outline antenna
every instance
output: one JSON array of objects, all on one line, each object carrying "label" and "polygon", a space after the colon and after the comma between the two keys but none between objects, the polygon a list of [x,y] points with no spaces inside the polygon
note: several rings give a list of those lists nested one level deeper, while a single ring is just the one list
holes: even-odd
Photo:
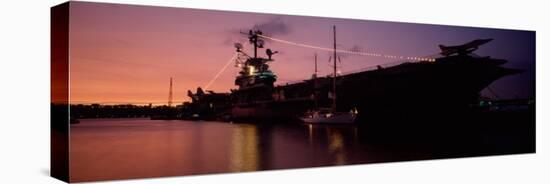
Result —
[{"label": "antenna", "polygon": [[169,93],[168,102],[168,106],[170,107],[172,106],[173,98],[173,91],[172,93],[173,84],[172,77],[170,77],[170,82]]},{"label": "antenna", "polygon": [[248,32],[249,38],[249,42],[251,42],[254,46],[254,58],[257,58],[257,49],[259,48],[263,48],[264,42],[262,39],[260,39],[258,35],[262,35],[263,34],[262,32],[258,30],[254,31],[253,30],[249,30],[249,34]]}]

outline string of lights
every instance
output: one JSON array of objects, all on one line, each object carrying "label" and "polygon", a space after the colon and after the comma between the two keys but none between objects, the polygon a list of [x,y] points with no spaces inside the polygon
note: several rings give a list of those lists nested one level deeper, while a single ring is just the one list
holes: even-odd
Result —
[{"label": "string of lights", "polygon": [[214,77],[205,85],[205,89],[209,89],[209,88],[218,78],[227,68],[231,63],[233,63],[236,58],[238,54],[239,53],[235,52],[232,57],[228,61]]},{"label": "string of lights", "polygon": [[[375,57],[382,57],[391,59],[404,60],[421,61],[425,61],[434,62],[435,60],[434,58],[426,57],[410,57],[385,54],[378,53],[364,52],[353,50],[348,50],[336,49],[336,52],[348,54],[352,54],[357,55]],[[321,47],[317,46],[300,43],[284,40],[263,35],[257,35],[260,37],[274,41],[301,47],[314,49],[326,51],[331,52],[335,50],[332,48]],[[228,61],[205,86],[205,89],[209,89],[209,88],[219,77],[227,68],[238,56],[238,53],[235,53]]]},{"label": "string of lights", "polygon": [[[427,61],[434,62],[435,60],[434,58],[422,57],[410,57],[385,54],[375,53],[364,52],[349,50],[336,49],[336,52],[350,54],[366,56],[377,57],[382,57],[392,59],[406,60],[421,61]],[[260,37],[274,41],[278,42],[292,45],[302,47],[321,50],[330,52],[334,51],[334,49],[305,44],[275,38],[263,35],[257,35]]]}]

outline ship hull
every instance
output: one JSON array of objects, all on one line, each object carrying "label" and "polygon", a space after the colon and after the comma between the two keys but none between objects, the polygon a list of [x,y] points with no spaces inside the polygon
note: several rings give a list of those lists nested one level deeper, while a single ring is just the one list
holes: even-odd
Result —
[{"label": "ship hull", "polygon": [[[518,70],[504,68],[500,66],[504,61],[485,58],[475,58],[468,56],[444,57],[432,62],[406,63],[391,67],[359,72],[337,77],[337,110],[345,112],[355,108],[359,111],[358,119],[385,118],[404,116],[421,116],[464,111],[471,107],[479,98],[481,91],[493,82],[504,76],[519,73]],[[232,107],[232,117],[238,119],[297,119],[305,112],[317,106],[330,107],[331,100],[329,92],[331,87],[331,78],[325,77],[282,86],[277,86],[269,90],[273,97],[272,100],[258,104],[253,101]],[[242,95],[247,92],[241,91],[237,94]]]}]

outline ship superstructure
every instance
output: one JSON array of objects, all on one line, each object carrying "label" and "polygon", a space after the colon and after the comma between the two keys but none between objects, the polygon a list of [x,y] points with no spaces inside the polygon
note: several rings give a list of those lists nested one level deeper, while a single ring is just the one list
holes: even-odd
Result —
[{"label": "ship superstructure", "polygon": [[[259,30],[251,30],[246,34],[249,43],[253,46],[253,54],[247,54],[243,49],[243,44],[234,44],[239,55],[235,64],[240,70],[234,82],[238,89],[233,89],[225,100],[229,101],[227,108],[218,109],[217,116],[224,119],[263,120],[296,119],[308,110],[319,106],[324,107],[335,107],[334,111],[347,111],[353,109],[359,112],[359,118],[372,117],[382,117],[392,114],[412,114],[433,113],[439,111],[452,111],[464,109],[477,102],[483,89],[499,78],[521,72],[519,70],[502,67],[506,60],[478,56],[471,53],[481,45],[487,43],[490,38],[477,45],[475,41],[461,46],[442,47],[441,57],[423,61],[407,62],[388,67],[378,66],[374,68],[343,75],[322,77],[317,76],[295,83],[276,86],[277,77],[269,67],[270,63],[275,61],[273,57],[277,52],[265,47],[263,32]],[[335,96],[331,97],[333,89],[339,89]],[[261,50],[265,51],[265,57],[259,56]]]}]

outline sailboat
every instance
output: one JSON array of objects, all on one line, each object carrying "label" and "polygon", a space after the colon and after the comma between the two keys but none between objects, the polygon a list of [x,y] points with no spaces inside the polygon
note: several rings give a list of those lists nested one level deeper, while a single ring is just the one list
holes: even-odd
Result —
[{"label": "sailboat", "polygon": [[[352,110],[349,112],[338,112],[336,106],[336,86],[337,68],[336,63],[337,65],[336,58],[337,58],[336,51],[336,28],[337,27],[333,26],[334,39],[333,64],[334,62],[333,68],[332,93],[331,91],[332,103],[332,108],[318,108],[306,112],[303,117],[299,118],[303,121],[307,123],[332,123],[341,124],[354,123],[355,119],[357,115],[357,110]],[[315,69],[314,77],[316,77],[317,69]]]},{"label": "sailboat", "polygon": [[356,113],[352,111],[348,112],[337,112],[330,109],[319,109],[315,110],[306,112],[305,116],[301,118],[300,119],[306,123],[326,123],[345,124],[354,123],[355,119],[357,115]]}]

